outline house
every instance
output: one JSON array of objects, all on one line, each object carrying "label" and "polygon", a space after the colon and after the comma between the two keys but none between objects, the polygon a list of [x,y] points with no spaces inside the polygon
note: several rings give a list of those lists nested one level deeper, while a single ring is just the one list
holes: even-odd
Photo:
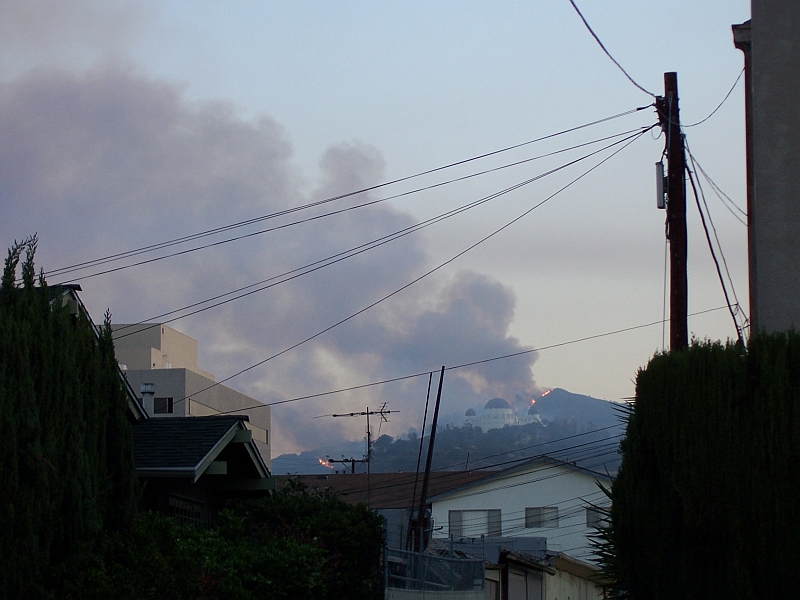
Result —
[{"label": "house", "polygon": [[430,497],[434,538],[479,538],[486,536],[542,537],[547,539],[547,551],[561,552],[576,559],[590,560],[594,557],[589,538],[604,521],[600,508],[608,505],[608,500],[598,484],[608,486],[611,482],[611,475],[547,456],[540,456],[451,490]]},{"label": "house", "polygon": [[270,408],[262,403],[225,385],[218,384],[213,375],[199,368],[197,341],[162,323],[144,323],[135,325],[117,324],[112,325],[116,356],[123,373],[133,390],[139,391],[143,383],[152,384],[154,395],[151,413],[157,418],[170,417],[205,416],[233,412],[247,416],[246,427],[252,432],[253,440],[266,466],[270,468],[270,429],[271,423]]},{"label": "house", "polygon": [[[172,516],[184,522],[207,523],[229,499],[259,496],[274,488],[269,469],[253,439],[254,435],[247,425],[248,417],[244,415],[199,416],[191,418],[158,418],[154,413],[152,399],[148,408],[135,392],[130,380],[120,368],[120,378],[128,397],[128,415],[132,425],[133,457],[137,476],[145,484],[141,507]],[[66,306],[71,314],[83,314],[97,335],[99,332],[77,293],[82,290],[77,284],[51,287],[52,301],[57,301]],[[152,398],[152,388],[145,387],[143,396]]]},{"label": "house", "polygon": [[133,446],[134,462],[139,478],[146,483],[142,500],[144,507],[172,516],[181,522],[208,523],[228,499],[259,496],[273,488],[268,469],[252,442],[252,432],[245,427],[247,417],[235,416],[208,416],[196,418],[160,419],[154,418],[138,421],[133,426]]},{"label": "house", "polygon": [[[397,472],[399,473],[374,473],[305,475],[297,477],[289,476],[275,476],[276,486],[278,490],[290,480],[297,479],[310,490],[315,491],[327,490],[336,493],[343,501],[353,504],[364,503],[385,518],[387,546],[393,549],[405,549],[408,536],[409,516],[417,511],[422,488],[423,474]],[[440,494],[488,477],[491,471],[441,471],[430,473],[428,496]]]},{"label": "house", "polygon": [[605,597],[605,587],[606,581],[596,566],[570,557],[562,553],[548,554],[543,558],[520,552],[501,550],[496,568],[487,568],[486,572],[487,582],[494,580],[496,585],[487,585],[485,599],[490,600],[599,600]]}]

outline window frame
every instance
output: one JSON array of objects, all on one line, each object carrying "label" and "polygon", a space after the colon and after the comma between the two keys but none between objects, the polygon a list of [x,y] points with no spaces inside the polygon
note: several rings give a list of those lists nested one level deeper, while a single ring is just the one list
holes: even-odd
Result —
[{"label": "window frame", "polygon": [[[455,509],[453,510],[448,510],[448,535],[452,537],[479,537],[482,535],[489,537],[498,537],[502,536],[502,514],[501,509]],[[482,528],[479,532],[474,521],[479,518],[483,519],[486,523],[485,532]],[[464,529],[465,521],[467,522],[468,535],[465,535]]]},{"label": "window frame", "polygon": [[559,528],[559,515],[558,506],[541,506],[537,507],[525,507],[525,529],[555,529]]}]

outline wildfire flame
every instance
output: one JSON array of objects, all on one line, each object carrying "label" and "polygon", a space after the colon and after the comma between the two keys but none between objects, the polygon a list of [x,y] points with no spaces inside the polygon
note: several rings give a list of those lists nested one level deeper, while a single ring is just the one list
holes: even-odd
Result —
[{"label": "wildfire flame", "polygon": [[324,467],[333,469],[334,467],[330,465],[328,461],[318,458],[318,461],[320,465]]},{"label": "wildfire flame", "polygon": [[542,396],[540,397],[544,397],[546,396],[552,392],[552,390],[548,390],[540,395]]},{"label": "wildfire flame", "polygon": [[533,405],[536,403],[536,400],[533,398],[532,397],[530,404]]}]

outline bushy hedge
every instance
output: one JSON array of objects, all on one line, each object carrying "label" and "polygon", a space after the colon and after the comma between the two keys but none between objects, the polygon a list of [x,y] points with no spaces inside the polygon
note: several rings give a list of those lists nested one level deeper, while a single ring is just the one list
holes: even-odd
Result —
[{"label": "bushy hedge", "polygon": [[130,531],[109,536],[99,552],[66,583],[63,596],[74,599],[155,600],[204,599],[215,600],[297,599],[301,598],[375,600],[382,598],[380,559],[382,544],[381,519],[364,506],[351,506],[332,496],[311,495],[298,486],[280,492],[274,497],[244,503],[222,513],[214,527],[206,529],[177,525],[169,519],[153,515],[139,517]]},{"label": "bushy hedge", "polygon": [[753,336],[746,349],[737,344],[695,343],[686,351],[657,355],[636,377],[636,399],[621,448],[624,460],[612,488],[611,526],[602,549],[607,569],[617,582],[619,594],[637,599],[796,598],[800,583],[797,559],[800,554],[800,520],[794,518],[800,493],[800,335],[794,333]]}]

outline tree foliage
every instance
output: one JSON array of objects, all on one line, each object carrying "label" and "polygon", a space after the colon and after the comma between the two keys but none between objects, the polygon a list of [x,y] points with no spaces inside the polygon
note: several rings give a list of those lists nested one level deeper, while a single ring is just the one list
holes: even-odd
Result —
[{"label": "tree foliage", "polygon": [[746,350],[737,344],[694,343],[687,351],[658,355],[637,375],[636,400],[621,447],[624,459],[612,489],[611,525],[600,548],[607,571],[617,582],[617,595],[636,599],[795,598],[800,578],[795,562],[800,552],[800,523],[793,515],[800,492],[800,334],[792,333],[753,336]]},{"label": "tree foliage", "polygon": [[[0,597],[45,597],[55,588],[54,575],[64,570],[66,564],[96,547],[106,532],[125,528],[135,511],[137,489],[132,460],[130,426],[126,417],[126,399],[118,377],[109,322],[97,334],[83,314],[73,314],[61,303],[60,288],[49,288],[41,275],[36,286],[34,263],[36,237],[14,244],[6,260],[0,291],[0,454],[3,458],[0,481],[0,556],[4,557],[0,569]],[[17,283],[17,272],[23,253],[21,285]]]},{"label": "tree foliage", "polygon": [[63,302],[65,289],[48,286],[41,274],[37,284],[33,260],[36,238],[15,244],[8,253],[0,289],[0,456],[4,457],[0,475],[0,598],[130,599],[213,599],[228,600],[318,598],[369,600],[382,597],[380,559],[383,543],[381,518],[363,506],[351,506],[328,494],[312,495],[298,485],[291,485],[270,498],[240,504],[223,513],[213,528],[182,527],[155,515],[137,515],[138,490],[132,457],[131,424],[115,357],[108,312],[103,327],[97,332],[86,315]]},{"label": "tree foliage", "polygon": [[272,497],[241,503],[223,513],[213,527],[207,529],[177,525],[170,520],[153,515],[143,515],[129,533],[110,536],[103,549],[65,592],[67,597],[102,600],[112,597],[118,600],[161,599],[246,600],[287,600],[299,598],[375,600],[383,597],[380,563],[382,544],[381,518],[363,506],[351,506],[328,494],[310,494],[300,485],[292,485]]}]

